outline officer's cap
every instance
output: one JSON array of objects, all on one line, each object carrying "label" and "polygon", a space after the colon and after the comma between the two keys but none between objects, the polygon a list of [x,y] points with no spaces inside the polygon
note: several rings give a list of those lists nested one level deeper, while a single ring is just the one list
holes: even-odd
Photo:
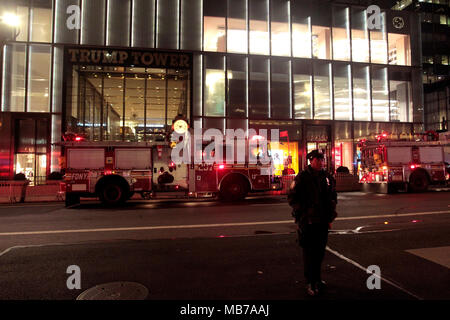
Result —
[{"label": "officer's cap", "polygon": [[311,161],[315,158],[322,159],[324,159],[324,157],[323,153],[319,152],[319,150],[315,150],[311,151],[311,152],[307,154],[307,159]]}]

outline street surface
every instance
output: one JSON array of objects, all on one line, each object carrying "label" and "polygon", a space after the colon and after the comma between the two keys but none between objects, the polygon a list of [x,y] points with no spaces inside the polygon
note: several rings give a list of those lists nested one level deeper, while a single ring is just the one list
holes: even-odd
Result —
[{"label": "street surface", "polygon": [[[133,201],[120,208],[104,208],[98,201],[82,201],[81,205],[68,209],[61,203],[37,203],[0,206],[0,299],[52,299],[75,300],[83,291],[102,284],[119,281],[136,282],[148,288],[147,299],[194,300],[297,300],[312,299],[306,296],[301,252],[296,242],[295,226],[285,197],[253,197],[240,203],[228,204],[211,201]],[[351,299],[356,300],[387,300],[450,299],[450,192],[433,192],[419,194],[368,194],[357,192],[339,194],[338,219],[333,223],[323,267],[323,278],[328,284],[328,291],[319,300]],[[81,273],[81,289],[67,289],[67,279],[72,275],[65,272],[70,265],[79,266]],[[381,272],[381,288],[369,290],[366,281],[371,275],[366,272],[366,267],[377,265]]]}]

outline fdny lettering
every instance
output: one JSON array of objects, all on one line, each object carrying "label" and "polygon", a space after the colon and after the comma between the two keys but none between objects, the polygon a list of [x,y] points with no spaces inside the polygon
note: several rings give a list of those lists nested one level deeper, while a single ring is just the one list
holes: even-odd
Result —
[{"label": "fdny lettering", "polygon": [[237,315],[263,315],[266,317],[270,316],[269,315],[269,305],[245,305],[238,304],[234,305],[225,305],[225,307],[224,314]]},{"label": "fdny lettering", "polygon": [[89,173],[73,173],[72,176],[72,180],[87,180],[88,178]]},{"label": "fdny lettering", "polygon": [[130,65],[177,68],[190,68],[190,55],[179,53],[148,52],[117,50],[113,51],[90,49],[75,49],[68,49],[69,59],[71,63],[99,64],[120,65],[126,64]]},{"label": "fdny lettering", "polygon": [[203,164],[199,164],[201,165],[196,165],[196,170],[199,171],[213,171],[213,165]]}]

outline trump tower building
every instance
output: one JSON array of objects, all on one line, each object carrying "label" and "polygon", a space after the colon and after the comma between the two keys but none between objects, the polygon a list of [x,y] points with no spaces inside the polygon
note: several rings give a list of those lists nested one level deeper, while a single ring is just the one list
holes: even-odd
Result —
[{"label": "trump tower building", "polygon": [[423,103],[421,65],[421,46],[419,17],[413,12],[374,10],[365,1],[273,0],[15,0],[3,2],[1,9],[16,16],[18,20],[13,37],[4,42],[1,59],[0,174],[3,179],[9,179],[17,173],[24,173],[33,184],[43,183],[48,175],[61,169],[61,147],[57,144],[65,133],[81,134],[89,141],[156,141],[171,131],[172,121],[178,115],[184,116],[192,128],[243,129],[279,129],[284,132],[277,147],[271,149],[277,160],[277,169],[281,173],[288,159],[292,160],[291,167],[297,174],[307,163],[305,157],[308,151],[319,148],[326,154],[326,163],[329,171],[344,165],[354,172],[358,164],[358,140],[372,139],[383,131],[392,139],[414,139],[415,134],[423,131]]}]

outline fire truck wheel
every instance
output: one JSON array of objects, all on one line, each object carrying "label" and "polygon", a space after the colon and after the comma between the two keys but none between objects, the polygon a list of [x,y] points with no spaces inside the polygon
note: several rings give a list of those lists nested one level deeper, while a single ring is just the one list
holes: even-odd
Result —
[{"label": "fire truck wheel", "polygon": [[418,170],[412,174],[410,178],[409,185],[409,190],[412,192],[425,192],[428,188],[429,182],[428,177],[426,173],[420,170]]},{"label": "fire truck wheel", "polygon": [[75,194],[69,194],[71,193],[67,194],[66,193],[65,202],[65,207],[69,207],[80,203],[80,196],[79,196]]},{"label": "fire truck wheel", "polygon": [[238,176],[231,176],[222,182],[221,188],[219,194],[220,199],[224,201],[240,201],[244,199],[247,195],[248,191],[248,183],[242,178]]},{"label": "fire truck wheel", "polygon": [[102,203],[109,206],[120,204],[124,203],[127,199],[128,195],[125,191],[123,187],[119,184],[115,182],[106,182],[101,189],[100,192],[99,196]]}]

